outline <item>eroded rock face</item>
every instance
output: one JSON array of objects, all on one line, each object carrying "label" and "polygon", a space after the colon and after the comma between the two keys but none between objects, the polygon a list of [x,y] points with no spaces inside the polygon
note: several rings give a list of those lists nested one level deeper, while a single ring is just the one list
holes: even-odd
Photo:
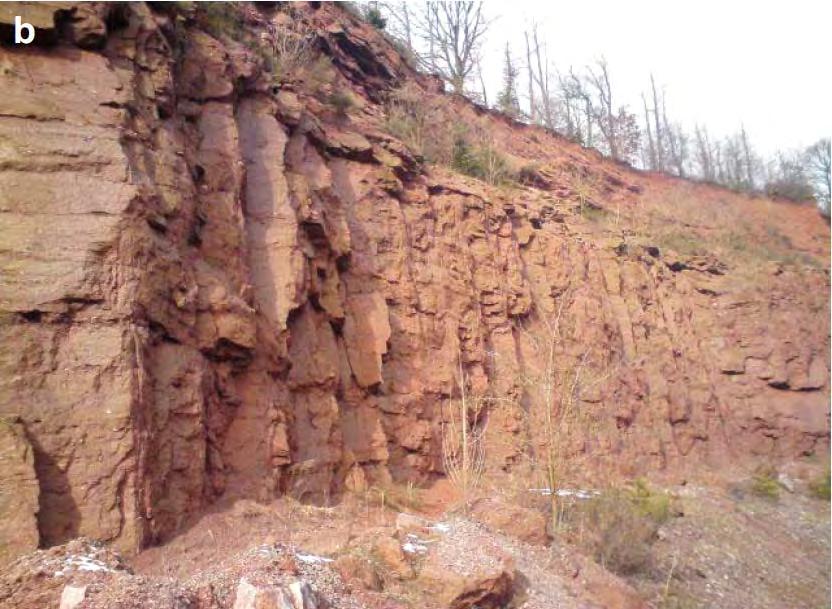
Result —
[{"label": "eroded rock face", "polygon": [[25,431],[18,420],[0,418],[0,566],[21,554],[38,548],[39,537],[36,518],[38,511],[39,488],[35,473],[33,450],[25,436]]},{"label": "eroded rock face", "polygon": [[[597,177],[599,202],[631,207],[656,185],[545,133],[484,115],[508,152],[542,164],[534,184],[507,192],[437,168],[422,168],[403,144],[383,131],[382,93],[408,79],[429,92],[433,82],[415,74],[373,30],[331,5],[297,7],[295,18],[307,21],[338,70],[338,83],[360,95],[367,109],[340,118],[295,82],[276,91],[257,54],[229,36],[212,37],[187,20],[175,31],[170,15],[133,2],[118,19],[84,11],[72,13],[73,29],[52,48],[0,49],[0,137],[5,144],[0,159],[0,415],[19,414],[31,442],[40,494],[37,528],[45,546],[84,534],[132,549],[170,536],[192,515],[221,494],[266,499],[284,491],[312,501],[396,479],[423,482],[442,474],[440,425],[462,364],[471,391],[502,398],[488,413],[487,455],[494,471],[510,471],[539,437],[523,413],[534,411],[536,398],[524,381],[540,362],[539,340],[558,311],[564,327],[557,357],[566,365],[585,358],[587,379],[579,400],[592,418],[591,433],[576,437],[570,455],[595,467],[637,472],[722,464],[742,456],[789,457],[827,449],[829,390],[828,268],[781,267],[753,278],[732,262],[605,242],[568,205],[575,166]],[[244,6],[246,27],[268,40],[280,14]],[[774,206],[785,224],[804,210]],[[482,113],[458,100],[460,115]],[[828,228],[812,227],[828,243]]]}]

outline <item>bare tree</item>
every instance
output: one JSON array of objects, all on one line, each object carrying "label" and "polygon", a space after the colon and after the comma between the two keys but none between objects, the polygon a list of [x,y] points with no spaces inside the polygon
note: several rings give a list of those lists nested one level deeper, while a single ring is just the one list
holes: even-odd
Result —
[{"label": "bare tree", "polygon": [[716,181],[716,170],[714,158],[714,151],[708,135],[707,128],[695,125],[695,155],[698,166],[699,176],[706,181],[711,182]]},{"label": "bare tree", "polygon": [[[529,32],[525,32],[527,51],[529,58],[529,68],[530,86],[532,90],[536,84],[539,94],[537,98],[539,108],[535,108],[535,113],[540,123],[553,130],[557,128],[556,122],[555,99],[550,90],[550,79],[549,64],[544,45],[539,41],[537,24],[533,24],[531,32],[534,45],[529,50]],[[532,57],[535,62],[532,64]]]},{"label": "bare tree", "polygon": [[592,99],[582,77],[570,67],[568,75],[558,74],[559,101],[562,107],[565,121],[564,127],[567,137],[588,147],[593,147],[595,143],[593,130],[594,114]]},{"label": "bare tree", "polygon": [[832,189],[830,186],[830,173],[832,169],[830,165],[830,138],[823,138],[808,148],[806,152],[806,159],[809,172],[815,188],[818,205],[822,213],[828,218],[830,214],[830,199],[832,196]]},{"label": "bare tree", "polygon": [[405,44],[407,48],[412,54],[416,54],[414,43],[414,23],[416,19],[412,8],[404,1],[386,2],[381,5],[388,19],[388,24],[387,28],[391,33]]},{"label": "bare tree", "polygon": [[482,59],[478,56],[475,62],[477,78],[480,86],[480,91],[481,101],[484,106],[489,106],[487,89],[482,69]]},{"label": "bare tree", "polygon": [[686,167],[688,160],[688,138],[680,124],[670,124],[667,115],[664,97],[663,98],[662,113],[663,133],[667,141],[669,160],[673,170],[680,177],[686,177]]},{"label": "bare tree", "polygon": [[747,133],[743,124],[739,134],[739,140],[742,150],[745,174],[744,179],[746,183],[746,190],[752,190],[755,188],[755,171],[754,171],[756,162],[752,155],[751,147]]},{"label": "bare tree", "polygon": [[637,152],[639,147],[639,130],[636,117],[628,111],[625,105],[615,108],[608,66],[606,59],[602,58],[596,62],[595,67],[588,67],[586,79],[593,93],[591,100],[592,118],[603,136],[607,154],[616,160],[630,161]]},{"label": "bare tree", "polygon": [[644,93],[641,94],[644,111],[644,120],[646,131],[647,145],[643,152],[647,155],[643,162],[644,166],[652,170],[657,170],[658,166],[656,147],[656,143],[653,137],[651,124],[650,113]]},{"label": "bare tree", "polygon": [[532,54],[528,31],[524,32],[525,39],[527,64],[526,64],[528,79],[529,112],[529,116],[532,123],[535,123],[537,119],[534,80],[534,70],[532,62]]},{"label": "bare tree", "polygon": [[474,69],[478,55],[478,51],[488,28],[488,23],[482,9],[482,3],[470,1],[452,2],[433,1],[426,3],[424,17],[420,23],[421,33],[428,45],[428,63],[439,72],[458,94],[463,94],[465,84]]},{"label": "bare tree", "polygon": [[651,73],[650,77],[653,101],[653,113],[655,128],[656,154],[656,169],[660,171],[665,171],[664,151],[665,139],[663,133],[659,112],[659,100],[654,77]]},{"label": "bare tree", "polygon": [[647,132],[647,156],[650,168],[657,171],[672,172],[681,177],[685,177],[688,173],[689,151],[689,138],[679,123],[672,123],[668,117],[665,91],[657,89],[655,78],[651,73],[650,80],[652,107],[648,107],[646,96],[642,93],[642,100],[644,108],[644,121]]},{"label": "bare tree", "polygon": [[810,200],[814,197],[814,191],[805,165],[805,154],[801,152],[786,152],[780,151],[767,164],[765,168],[765,191],[768,196],[780,197],[799,202]]},{"label": "bare tree", "polygon": [[608,152],[613,158],[619,158],[617,146],[616,127],[613,110],[612,90],[607,61],[603,57],[597,61],[596,69],[589,66],[587,80],[594,89],[594,102],[593,114],[600,130],[606,141]]}]

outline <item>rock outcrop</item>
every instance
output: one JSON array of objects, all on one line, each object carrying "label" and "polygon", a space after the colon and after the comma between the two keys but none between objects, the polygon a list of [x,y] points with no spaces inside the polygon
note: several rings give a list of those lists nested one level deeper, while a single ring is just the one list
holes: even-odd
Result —
[{"label": "rock outcrop", "polygon": [[36,516],[38,512],[39,487],[34,467],[34,457],[32,448],[25,436],[25,432],[18,421],[0,418],[0,565],[4,564],[18,555],[38,548],[39,537]]},{"label": "rock outcrop", "polygon": [[[407,81],[435,97],[436,81],[415,73],[382,36],[334,4],[295,5],[291,19],[306,24],[335,70],[322,96],[292,82],[276,84],[260,56],[287,21],[280,7],[241,5],[242,24],[251,37],[206,31],[190,14],[137,2],[108,9],[69,3],[53,10],[54,40],[24,48],[0,47],[0,371],[0,416],[18,415],[32,449],[40,497],[25,518],[37,517],[40,545],[52,545],[83,534],[132,550],[168,537],[219,495],[267,498],[287,492],[311,501],[397,479],[422,483],[442,474],[441,433],[444,406],[459,393],[460,364],[473,391],[502,398],[488,412],[487,455],[495,472],[520,467],[537,437],[527,415],[536,404],[523,380],[538,363],[536,348],[556,314],[561,323],[559,359],[585,362],[587,382],[579,398],[593,425],[571,448],[586,470],[677,471],[744,458],[786,458],[829,448],[829,230],[808,209],[761,201],[627,170],[540,129],[521,125],[456,98],[443,98],[461,120],[484,121],[508,155],[536,166],[532,182],[507,190],[424,164],[384,128],[384,96]],[[765,229],[774,221],[802,258],[760,268],[714,254],[673,253],[645,229],[598,227],[574,202],[577,175],[592,177],[592,203],[611,218],[673,198],[681,209],[726,209],[725,199],[748,217],[735,236],[756,252],[774,239]],[[361,101],[346,117],[320,100],[342,88]]]}]

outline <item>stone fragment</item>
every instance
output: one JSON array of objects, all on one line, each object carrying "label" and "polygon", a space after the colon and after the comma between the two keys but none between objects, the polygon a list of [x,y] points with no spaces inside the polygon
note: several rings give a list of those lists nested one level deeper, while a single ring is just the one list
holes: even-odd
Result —
[{"label": "stone fragment", "polygon": [[374,544],[373,549],[373,554],[382,566],[384,570],[390,573],[397,579],[409,579],[413,577],[413,570],[406,558],[398,540],[391,537],[383,537]]},{"label": "stone fragment", "polygon": [[429,563],[420,572],[418,580],[438,602],[443,607],[450,609],[501,609],[509,605],[514,595],[515,572],[504,565],[486,569],[481,569],[470,575],[465,576],[435,563]]},{"label": "stone fragment", "polygon": [[547,520],[541,512],[493,499],[485,499],[477,502],[472,508],[472,517],[481,522],[490,530],[510,536],[529,543],[544,544],[548,543],[547,526]]},{"label": "stone fragment", "polygon": [[87,586],[67,585],[62,591],[60,601],[59,609],[74,609],[80,605],[85,600],[86,596]]}]

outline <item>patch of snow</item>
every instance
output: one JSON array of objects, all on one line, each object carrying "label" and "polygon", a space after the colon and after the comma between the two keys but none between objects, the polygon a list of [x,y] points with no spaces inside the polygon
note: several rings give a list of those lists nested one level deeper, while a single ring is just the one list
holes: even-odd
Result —
[{"label": "patch of snow", "polygon": [[[573,497],[577,499],[588,499],[600,495],[600,491],[579,489],[558,489],[556,492],[557,496],[562,497]],[[537,488],[535,489],[529,489],[529,492],[537,493],[544,496],[550,496],[552,493],[551,489],[547,488]]]},{"label": "patch of snow", "polygon": [[315,564],[328,563],[333,562],[333,559],[325,557],[308,554],[296,553],[295,555],[297,559],[306,564]]},{"label": "patch of snow", "polygon": [[408,534],[406,537],[407,541],[402,546],[402,550],[407,553],[414,554],[423,554],[427,552],[428,548],[427,544],[432,542],[428,540],[423,540],[414,534]]},{"label": "patch of snow", "polygon": [[429,527],[429,530],[438,532],[443,534],[447,533],[451,531],[451,525],[446,523],[438,522],[433,525]]},{"label": "patch of snow", "polygon": [[407,553],[412,554],[422,554],[426,553],[428,549],[426,545],[416,543],[409,541],[402,545],[402,550]]},{"label": "patch of snow", "polygon": [[62,568],[53,573],[55,577],[60,577],[73,570],[77,570],[91,572],[98,572],[111,573],[116,571],[109,567],[103,562],[89,556],[83,555],[69,555],[64,560]]}]

